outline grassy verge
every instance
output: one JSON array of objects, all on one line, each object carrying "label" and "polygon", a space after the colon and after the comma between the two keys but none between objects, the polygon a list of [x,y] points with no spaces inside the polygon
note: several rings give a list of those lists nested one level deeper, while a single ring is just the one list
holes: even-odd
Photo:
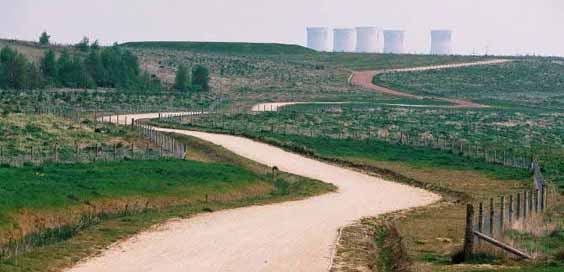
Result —
[{"label": "grassy verge", "polygon": [[[128,237],[150,226],[175,217],[188,217],[201,212],[251,205],[298,199],[334,190],[332,185],[282,173],[274,181],[270,174],[271,169],[239,157],[220,147],[189,137],[179,139],[189,145],[188,161],[174,161],[99,163],[92,165],[77,165],[61,167],[57,165],[46,165],[40,168],[0,169],[0,176],[10,177],[2,182],[2,199],[13,200],[0,202],[6,207],[4,230],[21,229],[25,224],[32,225],[34,220],[21,220],[21,218],[48,218],[53,215],[64,214],[65,220],[70,220],[69,214],[80,214],[80,210],[94,205],[99,210],[105,207],[108,214],[114,214],[104,218],[93,226],[87,227],[60,241],[38,247],[23,255],[0,261],[0,271],[57,271],[99,251],[114,242]],[[135,203],[142,203],[140,209],[135,210]],[[52,221],[58,224],[67,223]],[[111,213],[113,209],[119,213]]]}]

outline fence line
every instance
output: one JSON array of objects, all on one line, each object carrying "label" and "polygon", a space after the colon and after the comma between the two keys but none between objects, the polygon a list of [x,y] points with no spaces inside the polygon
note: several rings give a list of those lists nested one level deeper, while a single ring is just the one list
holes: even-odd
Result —
[{"label": "fence line", "polygon": [[[516,168],[529,169],[533,166],[534,159],[532,155],[520,155],[520,153],[512,150],[503,150],[477,144],[472,144],[465,140],[461,140],[452,136],[418,135],[411,134],[401,131],[390,132],[383,129],[373,128],[361,130],[353,130],[351,133],[348,128],[339,126],[307,128],[292,127],[288,124],[258,124],[254,122],[248,122],[240,123],[228,118],[229,114],[207,113],[206,114],[188,115],[179,115],[164,116],[159,119],[168,122],[173,122],[211,129],[217,129],[233,133],[241,134],[248,133],[275,133],[279,134],[312,137],[323,137],[333,139],[352,139],[365,141],[380,140],[391,144],[406,145],[417,147],[426,147],[477,159],[481,159],[487,162],[493,163]],[[243,112],[238,114],[261,114],[254,112]],[[208,122],[199,122],[204,120]]]},{"label": "fence line", "polygon": [[[490,198],[487,206],[482,202],[478,203],[478,213],[474,215],[474,204],[468,204],[467,213],[464,252],[465,259],[470,257],[474,252],[474,245],[479,243],[483,240],[497,247],[509,252],[522,258],[534,258],[539,253],[532,250],[518,248],[520,240],[519,237],[512,237],[507,235],[507,230],[532,231],[541,227],[534,223],[549,208],[548,193],[548,188],[547,184],[544,180],[538,162],[534,161],[532,164],[533,180],[534,189],[507,195],[502,195],[498,197],[499,201],[497,203],[494,198]],[[517,245],[517,247],[512,246],[511,244]]]}]

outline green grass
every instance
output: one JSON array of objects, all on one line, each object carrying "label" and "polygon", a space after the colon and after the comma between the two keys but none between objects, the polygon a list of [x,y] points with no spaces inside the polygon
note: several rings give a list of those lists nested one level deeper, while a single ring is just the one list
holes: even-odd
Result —
[{"label": "green grass", "polygon": [[564,64],[554,59],[548,58],[544,59],[524,59],[500,65],[489,65],[440,70],[403,73],[394,73],[382,74],[375,77],[375,83],[410,93],[429,96],[467,99],[475,102],[505,107],[551,110],[563,112],[564,106]]},{"label": "green grass", "polygon": [[206,53],[227,54],[256,55],[273,55],[296,54],[310,54],[315,53],[315,51],[298,45],[270,43],[251,43],[229,42],[200,42],[166,41],[148,41],[144,42],[129,42],[120,45],[129,48],[139,48],[160,49],[175,50],[190,51]]},{"label": "green grass", "polygon": [[454,63],[469,62],[491,59],[491,57],[475,56],[446,56],[426,55],[404,54],[394,54],[340,53],[321,53],[314,55],[309,55],[305,57],[308,60],[321,63],[328,65],[340,67],[353,70],[374,70],[412,67]]},{"label": "green grass", "polygon": [[216,210],[299,199],[335,190],[332,185],[281,172],[273,179],[270,168],[240,157],[218,146],[191,137],[183,136],[176,139],[188,146],[188,161],[178,160],[99,162],[92,164],[75,164],[71,165],[47,164],[39,167],[29,166],[22,168],[0,168],[0,241],[9,247],[14,246],[14,241],[25,235],[25,245],[34,245],[31,250],[16,257],[0,260],[0,271],[46,271],[59,270],[95,253],[120,239],[128,237],[151,226],[175,217],[188,217],[201,212],[212,212]]},{"label": "green grass", "polygon": [[210,164],[191,161],[173,160],[163,160],[159,161],[132,161],[68,165],[48,164],[38,167],[29,166],[21,168],[0,168],[0,207],[1,229],[17,224],[13,216],[24,210],[41,211],[57,210],[99,201],[106,199],[126,198],[179,198],[203,196],[207,194],[220,194],[248,186],[261,181],[260,177],[250,172],[233,166],[221,164]]},{"label": "green grass", "polygon": [[[456,139],[463,142],[467,150],[472,151],[476,145],[497,151],[496,157],[503,157],[503,150],[518,156],[530,157],[533,153],[541,164],[544,176],[564,190],[564,132],[564,119],[557,114],[534,111],[486,109],[457,109],[394,107],[369,102],[364,104],[338,105],[299,105],[290,107],[282,112],[253,114],[238,114],[220,115],[190,120],[196,127],[215,128],[223,127],[228,131],[232,131],[254,133],[274,129],[278,134],[309,135],[313,132],[313,136],[330,135],[334,138],[343,137],[366,138],[370,132],[372,138],[377,138],[379,134],[389,134],[392,139],[397,139],[400,131],[414,139]],[[490,157],[495,154],[490,150]]]}]

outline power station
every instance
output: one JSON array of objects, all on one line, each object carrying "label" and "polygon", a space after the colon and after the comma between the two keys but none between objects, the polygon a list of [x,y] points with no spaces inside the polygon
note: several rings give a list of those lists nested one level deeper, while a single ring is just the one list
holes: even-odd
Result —
[{"label": "power station", "polygon": [[377,27],[357,27],[356,30],[357,39],[356,46],[356,52],[361,53],[375,53],[379,52],[380,47],[379,30]]},{"label": "power station", "polygon": [[309,27],[311,28],[307,28],[307,47],[314,50],[323,52],[325,51],[329,51],[328,47],[329,33],[329,29],[324,27]]},{"label": "power station", "polygon": [[[402,30],[382,30],[377,27],[371,26],[364,26],[353,28],[337,28],[333,30],[333,52],[384,53],[397,54],[401,54],[405,53],[405,32]],[[329,47],[330,41],[330,29],[327,27],[309,27],[307,30],[307,47],[317,51],[332,51]],[[431,54],[440,55],[448,55],[452,54],[452,30],[431,30]],[[382,37],[383,39],[383,50],[382,47]]]},{"label": "power station", "polygon": [[339,29],[334,29],[334,46],[333,51],[336,52],[354,52],[356,43],[355,30],[351,28],[337,28]]},{"label": "power station", "polygon": [[384,53],[399,54],[405,53],[404,52],[405,48],[404,47],[404,31],[400,30],[386,30],[382,33],[384,33]]},{"label": "power station", "polygon": [[452,40],[452,32],[449,30],[432,30],[431,33],[431,51],[430,53],[434,55],[448,55],[452,54],[452,50],[451,46]]}]

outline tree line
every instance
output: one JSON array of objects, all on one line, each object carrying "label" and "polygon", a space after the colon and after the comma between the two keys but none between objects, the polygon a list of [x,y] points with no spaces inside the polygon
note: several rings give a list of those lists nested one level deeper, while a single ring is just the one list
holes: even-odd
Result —
[{"label": "tree line", "polygon": [[[91,89],[99,87],[143,91],[155,91],[164,90],[163,86],[158,78],[142,71],[137,57],[129,51],[115,44],[109,47],[100,47],[97,41],[90,43],[89,38],[85,38],[74,46],[75,50],[66,48],[59,52],[48,49],[38,63],[32,62],[23,54],[14,49],[7,47],[0,49],[0,89],[14,89],[19,90],[53,88],[76,88]],[[196,66],[193,70],[190,78],[187,68],[180,66],[177,72],[174,88],[179,91],[209,91],[209,72],[207,68],[202,66]],[[43,46],[49,45],[50,36],[44,31],[39,38],[39,44]]]}]

